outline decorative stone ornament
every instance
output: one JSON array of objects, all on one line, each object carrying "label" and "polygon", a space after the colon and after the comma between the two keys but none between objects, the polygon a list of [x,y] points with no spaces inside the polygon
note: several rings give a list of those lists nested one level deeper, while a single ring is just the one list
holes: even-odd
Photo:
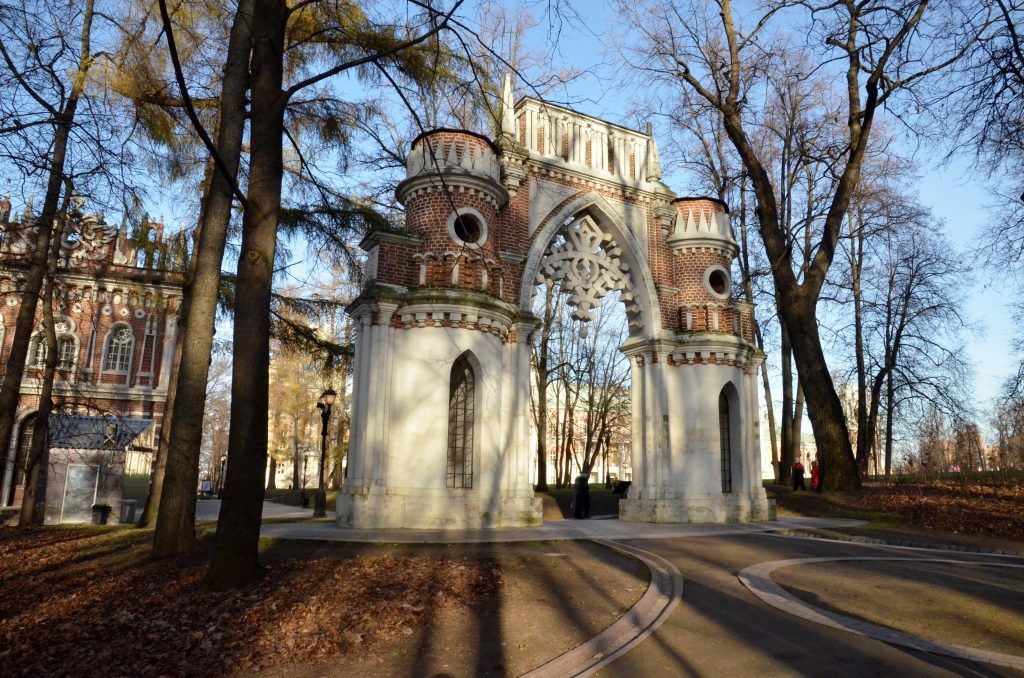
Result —
[{"label": "decorative stone ornament", "polygon": [[[552,285],[559,283],[561,291],[568,295],[568,303],[573,309],[571,316],[582,322],[591,322],[594,318],[595,310],[606,295],[614,291],[628,292],[630,288],[628,266],[619,257],[621,251],[614,243],[612,236],[603,232],[589,216],[585,216],[565,226],[560,233],[561,243],[553,240],[542,262],[537,281]],[[581,330],[586,337],[585,327]]]}]

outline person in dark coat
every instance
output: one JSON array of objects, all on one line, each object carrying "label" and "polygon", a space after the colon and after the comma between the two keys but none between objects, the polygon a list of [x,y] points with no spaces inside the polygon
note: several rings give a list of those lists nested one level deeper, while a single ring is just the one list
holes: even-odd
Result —
[{"label": "person in dark coat", "polygon": [[807,490],[804,477],[805,468],[799,458],[794,462],[793,473],[793,491],[803,490]]},{"label": "person in dark coat", "polygon": [[585,519],[589,518],[590,508],[590,504],[588,476],[581,474],[575,480],[573,492],[573,506],[575,519]]}]

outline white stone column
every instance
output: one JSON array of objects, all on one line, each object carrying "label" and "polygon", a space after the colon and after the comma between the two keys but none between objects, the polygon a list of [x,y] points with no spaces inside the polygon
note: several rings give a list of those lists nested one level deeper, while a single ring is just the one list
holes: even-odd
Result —
[{"label": "white stone column", "polygon": [[371,334],[371,310],[365,307],[358,310],[354,316],[356,337],[353,373],[352,427],[350,437],[349,469],[346,481],[355,488],[366,485],[365,476],[367,464],[367,418],[366,413],[369,394],[369,375],[368,366],[372,357]]},{"label": "white stone column", "polygon": [[176,315],[172,312],[168,311],[166,315],[164,336],[162,348],[161,365],[159,380],[154,387],[166,394],[170,381],[170,377],[176,341],[177,329],[177,322]]},{"label": "white stone column", "polygon": [[664,376],[662,371],[664,355],[655,350],[649,356],[647,391],[650,415],[650,430],[653,443],[651,452],[652,456],[652,464],[654,468],[655,498],[664,499],[668,480],[666,464],[669,449],[667,412],[664,401]]},{"label": "white stone column", "polygon": [[751,420],[750,430],[751,450],[750,465],[751,489],[755,496],[763,495],[760,435],[760,414],[758,393],[759,389],[757,374],[762,358],[755,357],[751,359],[751,365],[750,370],[747,374],[749,411]]},{"label": "white stone column", "polygon": [[388,459],[389,453],[388,439],[390,416],[390,383],[392,359],[392,338],[393,332],[389,324],[398,304],[379,302],[377,306],[377,321],[373,328],[375,347],[375,359],[371,365],[372,375],[372,384],[375,390],[372,413],[374,429],[372,453],[373,463],[372,483],[378,486],[387,486]]},{"label": "white stone column", "polygon": [[517,359],[515,380],[516,390],[516,401],[514,405],[517,444],[516,449],[518,457],[516,461],[515,474],[516,494],[523,496],[532,496],[532,486],[530,482],[530,470],[535,450],[529,435],[529,426],[531,399],[531,345],[530,336],[537,326],[531,323],[520,323],[516,325],[517,335],[517,342],[515,346]]},{"label": "white stone column", "polygon": [[646,497],[651,480],[645,441],[645,410],[644,387],[644,372],[643,357],[639,355],[629,356],[631,369],[631,409],[632,413],[631,430],[631,464],[633,468],[633,486],[638,492],[638,497]]}]

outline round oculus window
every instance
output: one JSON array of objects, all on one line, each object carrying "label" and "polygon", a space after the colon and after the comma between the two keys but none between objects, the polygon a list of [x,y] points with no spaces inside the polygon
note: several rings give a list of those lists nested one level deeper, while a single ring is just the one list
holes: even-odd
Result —
[{"label": "round oculus window", "polygon": [[469,243],[477,243],[480,239],[482,232],[482,228],[480,222],[474,215],[468,214],[461,214],[456,217],[453,226],[454,231],[457,237],[464,242]]},{"label": "round oculus window", "polygon": [[487,239],[487,226],[482,216],[470,208],[462,208],[448,216],[448,231],[451,238],[460,244],[473,248],[482,246]]},{"label": "round oculus window", "polygon": [[722,266],[713,266],[706,271],[705,276],[705,284],[709,291],[715,296],[723,299],[728,297],[730,293],[730,278],[728,273]]}]

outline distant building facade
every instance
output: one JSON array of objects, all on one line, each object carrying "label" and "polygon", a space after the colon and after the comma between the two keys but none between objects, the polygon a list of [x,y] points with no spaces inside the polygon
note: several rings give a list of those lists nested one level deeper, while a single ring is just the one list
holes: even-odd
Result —
[{"label": "distant building facade", "polygon": [[[55,416],[77,416],[77,430],[89,431],[89,453],[74,453],[74,439],[61,444],[71,452],[50,455],[41,471],[39,499],[47,504],[40,513],[48,523],[81,521],[82,506],[66,506],[69,500],[84,504],[98,501],[111,504],[115,522],[119,518],[127,468],[144,477],[128,483],[137,502],[143,499],[148,488],[148,465],[145,455],[155,449],[163,420],[183,281],[180,270],[187,249],[182,238],[165,238],[162,223],[144,222],[132,232],[106,223],[102,214],[88,215],[75,211],[62,238],[54,296],[55,325],[58,344],[58,367],[54,385]],[[20,507],[25,488],[25,463],[30,445],[47,349],[41,333],[42,305],[37,312],[37,329],[30,346],[13,435],[10,441],[0,441],[0,506]],[[0,375],[5,370],[13,339],[34,234],[32,213],[14,218],[8,198],[0,201]],[[110,429],[106,443],[96,441],[93,432]],[[51,448],[58,434],[51,433]]]}]

